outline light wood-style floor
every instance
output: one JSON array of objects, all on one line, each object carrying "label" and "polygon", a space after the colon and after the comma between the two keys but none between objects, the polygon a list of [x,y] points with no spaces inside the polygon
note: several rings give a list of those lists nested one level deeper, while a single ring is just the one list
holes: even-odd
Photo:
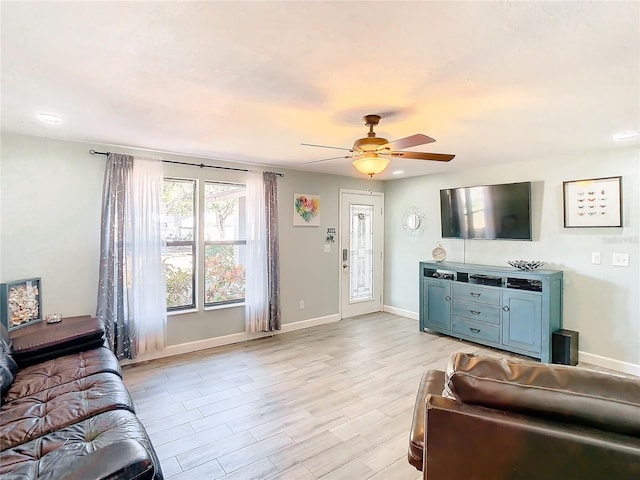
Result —
[{"label": "light wood-style floor", "polygon": [[417,321],[386,313],[377,313],[241,344],[217,348],[123,368],[125,381],[134,399],[138,413],[154,444],[166,478],[173,480],[226,479],[256,480],[277,479],[283,480],[330,479],[414,480],[422,476],[406,460],[409,433],[416,392],[422,373],[431,368],[444,369],[452,353],[461,351],[503,356],[513,355],[439,335],[419,332]]}]

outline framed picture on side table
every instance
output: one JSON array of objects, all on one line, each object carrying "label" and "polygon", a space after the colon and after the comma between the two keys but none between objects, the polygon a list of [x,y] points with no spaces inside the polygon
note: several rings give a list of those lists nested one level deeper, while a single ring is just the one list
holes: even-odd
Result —
[{"label": "framed picture on side table", "polygon": [[33,278],[14,281],[0,284],[0,321],[9,331],[29,325],[42,320],[41,289],[41,282],[40,278]]},{"label": "framed picture on side table", "polygon": [[616,177],[591,179],[563,182],[564,224],[564,228],[583,227],[622,227],[622,219],[621,177]]}]

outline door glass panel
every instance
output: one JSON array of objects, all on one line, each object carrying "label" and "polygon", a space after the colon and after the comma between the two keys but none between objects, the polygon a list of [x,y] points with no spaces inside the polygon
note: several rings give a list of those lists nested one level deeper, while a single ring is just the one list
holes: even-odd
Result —
[{"label": "door glass panel", "polygon": [[373,219],[374,207],[371,205],[364,205],[350,204],[350,211],[350,302],[367,301],[373,300],[373,244]]}]

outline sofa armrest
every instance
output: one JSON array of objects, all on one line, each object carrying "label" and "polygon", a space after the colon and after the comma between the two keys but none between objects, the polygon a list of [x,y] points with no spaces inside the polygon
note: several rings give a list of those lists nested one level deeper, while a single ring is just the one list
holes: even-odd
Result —
[{"label": "sofa armrest", "polygon": [[445,372],[437,370],[429,370],[423,374],[416,397],[410,434],[410,439],[408,453],[408,462],[418,470],[422,470],[423,464],[424,436],[425,416],[425,405],[426,399],[429,394],[438,395],[442,393],[445,376]]},{"label": "sofa armrest", "polygon": [[428,394],[426,403],[425,430],[424,479],[468,480],[472,478],[513,479],[566,478],[613,478],[620,480],[640,478],[640,438],[608,432],[569,423],[559,422],[468,404],[451,399]]},{"label": "sofa armrest", "polygon": [[113,443],[79,458],[75,458],[72,464],[65,468],[60,479],[69,480],[150,480],[154,478],[155,470],[150,454],[137,440],[129,439]]},{"label": "sofa armrest", "polygon": [[20,367],[30,365],[66,355],[99,347],[104,345],[104,327],[101,320],[87,316],[66,318],[60,323],[50,325],[43,322],[11,333],[12,345],[12,355]]}]

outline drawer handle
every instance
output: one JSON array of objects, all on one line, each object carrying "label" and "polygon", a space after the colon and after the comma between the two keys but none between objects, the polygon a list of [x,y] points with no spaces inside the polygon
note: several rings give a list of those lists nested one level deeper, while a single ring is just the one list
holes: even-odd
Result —
[{"label": "drawer handle", "polygon": [[445,300],[448,301],[452,300],[451,299],[451,298],[448,294],[446,297],[445,295]]},{"label": "drawer handle", "polygon": [[480,333],[481,329],[474,328],[470,328],[470,331],[477,334]]},{"label": "drawer handle", "polygon": [[506,304],[503,308],[503,311],[508,312],[509,312],[510,309],[508,305],[507,307]]},{"label": "drawer handle", "polygon": [[476,298],[480,297],[481,295],[481,293],[478,293],[470,292],[470,295]]},{"label": "drawer handle", "polygon": [[476,316],[481,314],[481,312],[479,311],[470,310],[470,312],[471,314],[476,315]]}]

